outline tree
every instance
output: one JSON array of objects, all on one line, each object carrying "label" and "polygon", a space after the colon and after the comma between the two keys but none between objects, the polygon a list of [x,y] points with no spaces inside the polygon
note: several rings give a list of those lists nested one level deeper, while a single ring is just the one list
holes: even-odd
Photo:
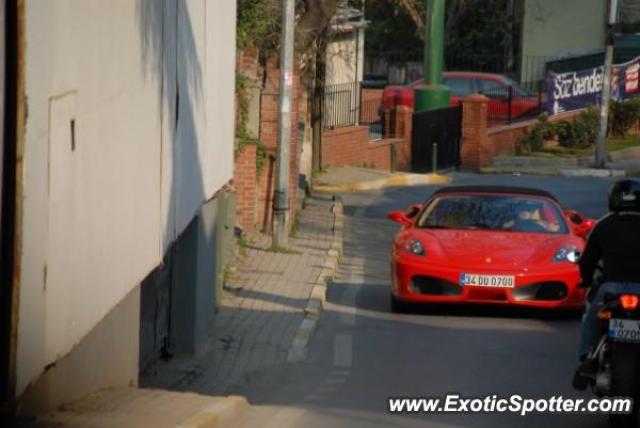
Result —
[{"label": "tree", "polygon": [[[307,113],[304,117],[305,123],[314,129],[314,145],[321,139],[322,87],[324,76],[324,57],[327,29],[337,9],[337,0],[296,0],[295,59],[302,77],[302,94],[307,103]],[[280,38],[280,24],[281,0],[237,0],[237,38],[238,50],[251,49],[257,50],[262,63],[267,59],[277,54]],[[238,106],[237,134],[244,135],[249,98],[246,90],[248,86],[246,77],[239,73],[236,81],[240,83],[236,89],[237,106]],[[255,142],[255,138],[249,135],[245,140]],[[314,155],[318,155],[319,149],[313,148]],[[310,93],[314,96],[307,97]]]},{"label": "tree", "polygon": [[[517,38],[514,34],[517,30],[517,22],[509,8],[514,0],[448,0],[446,12],[445,43],[446,56],[450,59],[460,57],[495,57],[503,55],[505,47],[512,50],[514,42]],[[393,51],[395,58],[409,58],[419,56],[424,45],[425,24],[422,18],[425,14],[425,2],[421,0],[386,0],[377,2],[371,7],[367,3],[367,19],[371,20],[371,30],[367,35],[366,44],[368,52],[375,55],[376,51]]]}]

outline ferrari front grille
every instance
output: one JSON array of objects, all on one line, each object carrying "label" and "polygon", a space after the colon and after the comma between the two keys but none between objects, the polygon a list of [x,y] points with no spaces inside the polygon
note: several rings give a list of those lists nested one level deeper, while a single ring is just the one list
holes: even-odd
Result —
[{"label": "ferrari front grille", "polygon": [[461,286],[455,283],[434,277],[424,276],[418,276],[413,276],[410,287],[411,291],[418,294],[445,296],[453,296],[462,294],[462,290]]},{"label": "ferrari front grille", "polygon": [[514,289],[512,293],[513,297],[518,300],[545,301],[555,301],[562,300],[567,297],[568,292],[568,288],[565,283],[557,281],[549,281],[547,282],[543,282],[526,285]]}]

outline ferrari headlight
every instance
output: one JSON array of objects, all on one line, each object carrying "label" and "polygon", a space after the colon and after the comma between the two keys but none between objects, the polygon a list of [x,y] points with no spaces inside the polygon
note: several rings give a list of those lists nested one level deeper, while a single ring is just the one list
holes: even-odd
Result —
[{"label": "ferrari headlight", "polygon": [[411,253],[415,255],[424,256],[425,254],[424,248],[421,242],[415,239],[408,239],[404,244],[406,250]]},{"label": "ferrari headlight", "polygon": [[580,256],[580,252],[574,247],[560,247],[556,252],[552,260],[554,262],[566,262],[577,263]]}]

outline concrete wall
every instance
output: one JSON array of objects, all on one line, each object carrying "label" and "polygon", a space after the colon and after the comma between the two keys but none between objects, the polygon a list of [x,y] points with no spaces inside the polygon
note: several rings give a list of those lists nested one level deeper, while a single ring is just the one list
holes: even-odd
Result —
[{"label": "concrete wall", "polygon": [[544,68],[544,58],[579,54],[603,49],[605,37],[605,18],[607,2],[602,0],[524,0],[524,14],[522,34],[522,69],[527,68],[525,77],[529,80],[534,80],[534,75],[541,79]]},{"label": "concrete wall", "polygon": [[139,330],[132,327],[138,324],[140,304],[140,287],[134,287],[132,291],[102,320],[88,333],[72,352],[56,362],[54,366],[38,379],[37,383],[29,387],[21,399],[21,411],[30,414],[40,414],[55,408],[66,402],[82,397],[98,385],[114,387],[137,386],[138,372],[138,364],[137,360],[138,350]]},{"label": "concrete wall", "polygon": [[[167,249],[184,230],[204,203],[232,178],[235,50],[235,3],[210,0],[121,0],[106,2],[99,0],[61,0],[54,2],[25,2],[26,40],[26,95],[29,113],[25,131],[23,240],[18,337],[17,395],[66,356],[158,265]],[[137,350],[123,348],[125,362],[113,360],[114,366],[139,360]],[[106,335],[104,340],[120,353],[118,338]],[[138,329],[138,319],[129,328]]]},{"label": "concrete wall", "polygon": [[350,32],[338,33],[333,36],[332,40],[327,43],[326,56],[326,60],[325,85],[331,85],[356,82],[362,80],[364,65],[364,30],[355,30]]}]

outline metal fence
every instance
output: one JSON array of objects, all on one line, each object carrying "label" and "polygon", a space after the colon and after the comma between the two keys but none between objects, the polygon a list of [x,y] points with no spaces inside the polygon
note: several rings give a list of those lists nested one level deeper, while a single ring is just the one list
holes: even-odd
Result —
[{"label": "metal fence", "polygon": [[347,83],[325,86],[323,97],[323,125],[325,129],[339,127],[355,125],[359,122],[361,103],[361,86],[360,82]]},{"label": "metal fence", "polygon": [[393,124],[385,123],[381,102],[382,98],[382,94],[363,97],[363,82],[353,82],[344,84],[328,85],[324,88],[323,101],[323,125],[324,129],[330,129],[349,126],[360,125],[369,127],[370,139],[379,139],[390,133],[390,129],[385,131],[385,125],[388,129]]},{"label": "metal fence", "polygon": [[513,86],[503,87],[482,91],[482,94],[489,98],[487,119],[489,126],[505,124],[510,124],[514,122],[536,118],[544,109],[546,99],[543,82],[539,81],[537,90],[530,92]]}]

